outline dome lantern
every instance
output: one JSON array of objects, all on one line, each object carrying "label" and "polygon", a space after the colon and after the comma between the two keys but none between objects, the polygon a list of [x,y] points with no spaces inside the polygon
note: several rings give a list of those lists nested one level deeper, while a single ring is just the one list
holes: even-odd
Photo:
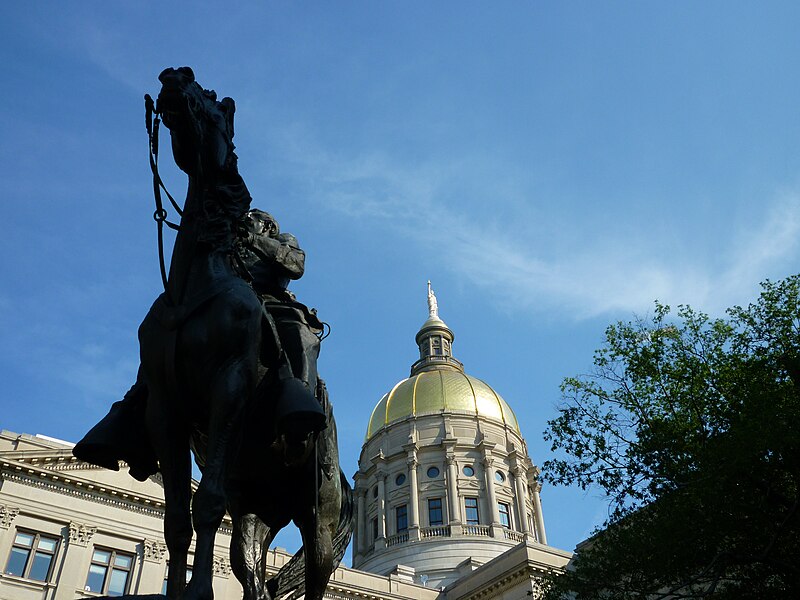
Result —
[{"label": "dome lantern", "polygon": [[428,306],[429,316],[416,335],[416,341],[420,354],[420,359],[411,366],[411,377],[425,371],[444,369],[454,369],[463,373],[463,365],[452,356],[452,345],[454,338],[454,334],[440,318],[438,312],[438,303],[429,279],[427,283],[428,289]]}]

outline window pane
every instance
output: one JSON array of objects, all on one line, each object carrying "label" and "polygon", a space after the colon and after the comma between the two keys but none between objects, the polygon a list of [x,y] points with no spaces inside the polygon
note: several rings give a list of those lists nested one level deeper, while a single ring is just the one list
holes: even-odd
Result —
[{"label": "window pane", "polygon": [[108,588],[108,596],[120,596],[124,594],[128,578],[128,572],[120,570],[114,569],[112,571]]},{"label": "window pane", "polygon": [[41,537],[38,544],[38,549],[49,552],[55,552],[57,541],[49,538]]},{"label": "window pane", "polygon": [[407,505],[402,505],[396,508],[396,527],[398,533],[406,531],[408,529],[407,510]]},{"label": "window pane", "polygon": [[95,550],[93,554],[92,561],[97,563],[104,564],[108,564],[110,559],[111,553],[107,551],[99,550]]},{"label": "window pane", "polygon": [[429,499],[428,503],[429,517],[429,525],[434,526],[443,524],[442,503],[440,498],[436,498],[434,499]]},{"label": "window pane", "polygon": [[29,556],[29,550],[14,547],[12,548],[6,570],[7,574],[22,576]]},{"label": "window pane", "polygon": [[119,567],[123,569],[130,569],[132,560],[130,556],[122,555],[116,555],[114,559],[114,566]]},{"label": "window pane", "polygon": [[509,505],[504,503],[498,503],[499,514],[500,520],[501,525],[510,528],[510,512]]},{"label": "window pane", "polygon": [[31,547],[34,539],[34,536],[30,534],[20,532],[16,534],[16,535],[14,544],[27,547]]},{"label": "window pane", "polygon": [[52,554],[37,552],[34,556],[33,562],[28,577],[31,579],[39,581],[46,581],[49,572],[52,559]]},{"label": "window pane", "polygon": [[88,591],[97,592],[102,592],[104,582],[107,568],[102,566],[93,564],[90,567],[86,583],[86,587]]},{"label": "window pane", "polygon": [[465,498],[466,518],[467,524],[479,524],[478,505],[477,506],[478,501],[477,498]]}]

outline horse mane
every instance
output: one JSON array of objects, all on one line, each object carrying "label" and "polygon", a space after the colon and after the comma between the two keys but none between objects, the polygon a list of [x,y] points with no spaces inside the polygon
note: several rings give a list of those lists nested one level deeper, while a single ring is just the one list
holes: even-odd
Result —
[{"label": "horse mane", "polygon": [[234,154],[233,167],[229,173],[223,173],[222,177],[215,180],[203,191],[202,214],[202,224],[197,241],[206,243],[214,249],[228,252],[232,250],[237,231],[237,225],[249,209],[252,199],[246,185],[236,169]]}]

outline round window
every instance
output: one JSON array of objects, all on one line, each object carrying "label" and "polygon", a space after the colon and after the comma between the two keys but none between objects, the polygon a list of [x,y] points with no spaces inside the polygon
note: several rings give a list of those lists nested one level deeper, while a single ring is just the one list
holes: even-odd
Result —
[{"label": "round window", "polygon": [[501,483],[505,481],[505,476],[502,472],[498,470],[495,474],[495,478],[498,482],[502,482]]},{"label": "round window", "polygon": [[406,479],[405,475],[401,473],[402,474],[398,474],[395,480],[395,485],[400,486],[404,483]]},{"label": "round window", "polygon": [[434,478],[438,477],[440,472],[438,468],[438,467],[433,466],[428,468],[427,472],[427,476],[430,478]]},{"label": "round window", "polygon": [[475,472],[473,467],[471,465],[467,465],[463,467],[462,471],[465,476],[470,477],[474,476]]}]

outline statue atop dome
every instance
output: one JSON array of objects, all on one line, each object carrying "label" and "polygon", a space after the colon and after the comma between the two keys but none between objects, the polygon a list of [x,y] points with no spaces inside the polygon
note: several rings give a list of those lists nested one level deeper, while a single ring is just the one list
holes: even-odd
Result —
[{"label": "statue atop dome", "polygon": [[428,301],[429,317],[439,319],[438,310],[438,303],[435,295],[432,289],[430,279],[427,282],[428,295],[427,297]]}]

